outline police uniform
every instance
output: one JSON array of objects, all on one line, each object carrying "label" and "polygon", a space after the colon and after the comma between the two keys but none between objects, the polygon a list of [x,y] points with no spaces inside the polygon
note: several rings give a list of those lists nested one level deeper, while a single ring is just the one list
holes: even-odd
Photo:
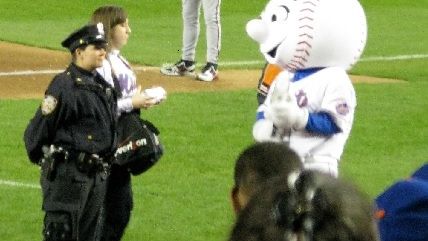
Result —
[{"label": "police uniform", "polygon": [[[45,241],[58,240],[96,240],[102,224],[101,215],[106,189],[106,178],[112,154],[116,148],[116,132],[117,118],[116,93],[96,71],[90,72],[81,68],[72,62],[65,72],[57,75],[50,84],[45,93],[45,98],[25,131],[24,139],[29,159],[34,163],[41,164],[41,183],[43,194],[43,203],[42,208],[45,212],[43,236]],[[83,45],[95,44],[106,44],[101,25],[88,25],[75,32],[62,42],[62,46],[68,48],[72,53],[77,48]]]}]

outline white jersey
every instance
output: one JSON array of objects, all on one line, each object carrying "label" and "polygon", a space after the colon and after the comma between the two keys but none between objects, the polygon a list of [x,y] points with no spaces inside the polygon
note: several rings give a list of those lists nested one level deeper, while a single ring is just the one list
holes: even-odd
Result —
[{"label": "white jersey", "polygon": [[[305,167],[325,171],[326,167],[322,167],[323,163],[327,163],[329,167],[327,171],[337,177],[337,166],[350,133],[353,123],[354,113],[356,106],[356,98],[354,89],[351,80],[342,68],[332,67],[328,67],[320,70],[310,75],[299,80],[290,82],[289,95],[295,95],[299,108],[307,108],[309,113],[326,112],[333,118],[335,123],[341,130],[341,132],[328,136],[317,133],[313,133],[309,132],[305,129],[301,130],[290,130],[289,135],[284,137],[284,141],[289,143],[290,147],[297,152],[304,162]],[[270,96],[275,86],[275,81],[271,87],[264,105],[264,109],[270,102]],[[293,76],[281,74],[277,78],[288,78]]]},{"label": "white jersey", "polygon": [[130,112],[133,108],[131,99],[137,90],[136,76],[130,65],[126,59],[121,56],[118,50],[112,50],[107,56],[103,63],[103,67],[97,68],[97,70],[104,78],[107,82],[114,86],[112,75],[113,72],[116,77],[119,84],[122,96],[118,101],[118,110],[120,113],[125,112]]}]

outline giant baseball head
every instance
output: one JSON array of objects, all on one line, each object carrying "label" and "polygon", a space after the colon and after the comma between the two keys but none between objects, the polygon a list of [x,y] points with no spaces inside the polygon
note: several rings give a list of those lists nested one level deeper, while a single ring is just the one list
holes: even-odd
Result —
[{"label": "giant baseball head", "polygon": [[246,28],[248,35],[260,44],[260,50],[268,62],[277,64],[291,71],[316,67],[341,67],[347,70],[359,59],[365,46],[367,35],[367,27],[365,13],[358,0],[270,0],[261,14],[261,18],[249,21]]}]

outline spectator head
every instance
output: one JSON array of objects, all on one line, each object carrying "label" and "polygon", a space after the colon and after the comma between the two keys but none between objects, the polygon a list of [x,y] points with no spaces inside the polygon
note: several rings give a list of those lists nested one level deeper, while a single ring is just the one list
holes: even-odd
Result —
[{"label": "spectator head", "polygon": [[246,204],[253,193],[260,187],[262,183],[271,178],[280,175],[286,175],[294,171],[301,170],[303,167],[298,155],[286,145],[281,143],[267,142],[262,142],[251,145],[242,152],[237,159],[234,171],[234,185],[231,192],[232,205],[237,214]]},{"label": "spectator head", "polygon": [[229,241],[374,241],[379,240],[373,215],[373,206],[369,198],[356,189],[353,185],[325,174],[312,171],[304,171],[300,173],[295,173],[285,176],[274,178],[267,182],[253,195],[248,204],[240,213],[231,234]]},{"label": "spectator head", "polygon": [[92,14],[90,22],[92,23],[96,23],[100,22],[104,24],[105,32],[106,39],[109,45],[107,46],[109,51],[113,47],[114,41],[114,28],[119,25],[126,23],[128,19],[128,15],[126,11],[122,7],[114,5],[107,5],[97,8]]}]

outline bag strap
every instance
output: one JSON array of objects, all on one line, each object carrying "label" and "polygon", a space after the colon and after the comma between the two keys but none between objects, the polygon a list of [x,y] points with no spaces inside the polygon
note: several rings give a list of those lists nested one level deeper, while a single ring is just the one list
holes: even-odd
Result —
[{"label": "bag strap", "polygon": [[114,70],[113,67],[113,66],[110,59],[108,55],[107,56],[106,58],[109,63],[111,71],[111,75],[113,80],[114,85],[114,89],[116,90],[118,98],[121,98],[122,96],[122,92],[120,88],[120,85]]},{"label": "bag strap", "polygon": [[151,122],[147,120],[141,118],[142,123],[151,131],[156,135],[159,135],[160,133],[160,132],[156,126]]}]

